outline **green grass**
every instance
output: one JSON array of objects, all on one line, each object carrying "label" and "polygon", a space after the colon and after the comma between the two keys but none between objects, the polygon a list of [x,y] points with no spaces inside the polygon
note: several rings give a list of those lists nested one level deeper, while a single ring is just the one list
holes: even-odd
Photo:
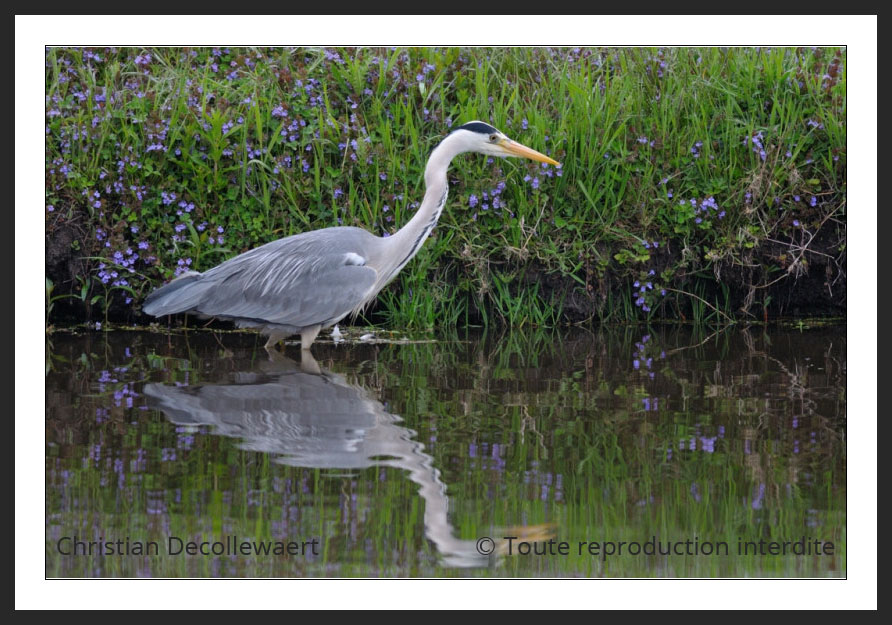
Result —
[{"label": "green grass", "polygon": [[[550,325],[581,320],[624,321],[686,318],[708,323],[788,314],[795,285],[813,277],[820,292],[827,273],[832,281],[844,271],[846,206],[846,56],[834,49],[724,48],[544,49],[540,48],[270,49],[83,49],[46,49],[46,189],[48,250],[80,262],[79,280],[47,262],[56,295],[78,295],[56,303],[53,318],[133,319],[145,294],[174,275],[180,261],[201,271],[252,247],[291,234],[342,223],[390,234],[408,221],[423,194],[423,170],[428,154],[451,127],[477,118],[492,123],[512,137],[563,162],[560,172],[533,163],[465,155],[452,163],[450,199],[432,240],[382,295],[373,313],[389,324],[421,328],[471,324]],[[844,310],[844,286],[818,296],[815,314]],[[712,196],[716,207],[698,213],[697,207]],[[490,194],[504,182],[497,209]],[[633,283],[653,283],[643,293]]]}]

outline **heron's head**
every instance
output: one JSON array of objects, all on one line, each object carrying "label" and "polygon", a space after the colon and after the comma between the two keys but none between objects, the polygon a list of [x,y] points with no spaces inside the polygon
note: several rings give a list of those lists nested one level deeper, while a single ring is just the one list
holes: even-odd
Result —
[{"label": "heron's head", "polygon": [[476,152],[490,156],[503,157],[521,157],[554,165],[561,165],[557,161],[543,154],[512,140],[489,124],[479,121],[472,121],[459,127],[450,134],[451,140],[461,142],[462,152]]}]

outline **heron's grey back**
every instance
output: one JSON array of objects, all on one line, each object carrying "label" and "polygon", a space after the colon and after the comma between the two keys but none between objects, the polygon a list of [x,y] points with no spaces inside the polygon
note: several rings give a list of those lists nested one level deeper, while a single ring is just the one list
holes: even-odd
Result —
[{"label": "heron's grey back", "polygon": [[367,396],[365,392],[334,377],[300,373],[292,373],[259,383],[210,385],[195,387],[178,387],[152,383],[146,384],[143,391],[152,406],[162,409],[177,425],[212,425],[216,434],[240,438],[244,449],[276,454],[277,462],[299,466],[354,469],[375,466],[375,458],[393,453],[406,454],[405,430],[394,426],[401,419],[386,412],[381,404]]}]

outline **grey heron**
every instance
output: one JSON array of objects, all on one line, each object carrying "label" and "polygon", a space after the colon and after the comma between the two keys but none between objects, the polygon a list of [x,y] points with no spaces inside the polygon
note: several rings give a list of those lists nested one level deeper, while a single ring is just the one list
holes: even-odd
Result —
[{"label": "grey heron", "polygon": [[413,217],[391,237],[378,237],[358,227],[331,227],[285,237],[240,254],[204,272],[187,272],[151,293],[144,302],[143,311],[156,317],[183,312],[232,321],[240,327],[256,328],[269,337],[265,347],[269,350],[287,336],[300,333],[302,350],[308,350],[321,329],[332,326],[351,313],[355,315],[374,299],[377,295],[417,253],[440,217],[448,194],[447,169],[453,158],[462,153],[474,152],[497,157],[521,157],[555,165],[560,163],[547,156],[514,141],[487,123],[475,121],[460,126],[443,139],[430,155],[424,174],[426,189],[422,203]]}]

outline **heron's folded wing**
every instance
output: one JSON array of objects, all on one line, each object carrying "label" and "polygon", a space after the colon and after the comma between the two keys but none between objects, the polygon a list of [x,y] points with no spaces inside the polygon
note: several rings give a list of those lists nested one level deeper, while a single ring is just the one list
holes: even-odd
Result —
[{"label": "heron's folded wing", "polygon": [[283,248],[268,250],[264,253],[245,254],[206,273],[205,277],[215,283],[196,310],[207,315],[257,320],[298,327],[333,324],[366,300],[377,278],[377,272],[364,264],[366,258],[354,252],[339,252],[332,249],[298,253]]}]

